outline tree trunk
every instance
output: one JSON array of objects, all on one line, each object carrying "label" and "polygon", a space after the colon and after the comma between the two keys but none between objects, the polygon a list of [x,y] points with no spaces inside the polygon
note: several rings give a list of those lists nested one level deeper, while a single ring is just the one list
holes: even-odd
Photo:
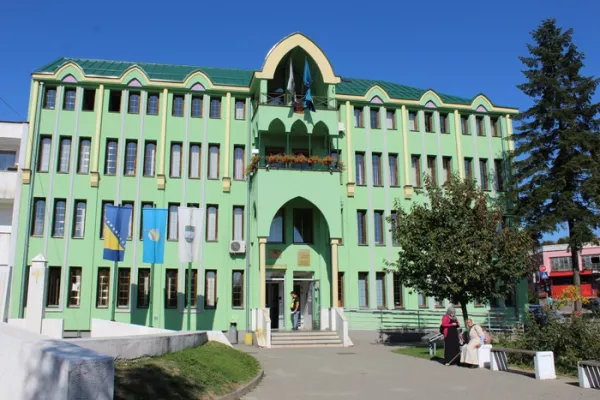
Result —
[{"label": "tree trunk", "polygon": [[467,320],[469,319],[468,315],[467,306],[467,302],[461,299],[460,304],[463,316],[464,323],[463,327],[466,328],[467,326]]},{"label": "tree trunk", "polygon": [[572,238],[575,226],[575,222],[571,220],[568,221],[569,233],[569,241],[570,245],[573,274],[573,283],[576,288],[577,297],[574,302],[574,306],[573,313],[580,313],[582,310],[582,305],[579,299],[581,295],[581,284],[579,266],[579,259],[580,247],[583,247],[578,243],[572,244],[574,240]]}]

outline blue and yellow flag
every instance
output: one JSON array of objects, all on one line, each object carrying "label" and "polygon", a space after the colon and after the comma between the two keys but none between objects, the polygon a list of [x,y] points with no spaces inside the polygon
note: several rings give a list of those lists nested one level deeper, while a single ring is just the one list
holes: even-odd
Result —
[{"label": "blue and yellow flag", "polygon": [[123,261],[126,242],[129,230],[129,222],[131,215],[131,208],[118,206],[107,205],[104,215],[103,227],[104,231],[104,249],[103,258],[107,260],[116,261]]},{"label": "blue and yellow flag", "polygon": [[143,262],[153,264],[163,264],[164,260],[164,254],[166,230],[167,218],[168,209],[144,208],[142,218],[143,216]]}]

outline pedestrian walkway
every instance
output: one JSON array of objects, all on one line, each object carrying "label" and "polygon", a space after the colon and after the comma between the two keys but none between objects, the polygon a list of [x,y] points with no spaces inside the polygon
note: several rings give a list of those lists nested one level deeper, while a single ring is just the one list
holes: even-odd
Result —
[{"label": "pedestrian walkway", "polygon": [[589,389],[584,390],[574,385],[576,380],[537,381],[531,377],[518,374],[485,370],[448,367],[433,361],[392,354],[393,348],[372,343],[372,336],[365,336],[355,332],[350,335],[356,346],[348,348],[292,349],[260,349],[252,347],[240,347],[259,359],[265,371],[264,379],[255,390],[245,396],[244,400],[343,399],[365,399],[380,400],[391,399],[482,398],[487,400],[526,399],[599,399],[599,391]]}]

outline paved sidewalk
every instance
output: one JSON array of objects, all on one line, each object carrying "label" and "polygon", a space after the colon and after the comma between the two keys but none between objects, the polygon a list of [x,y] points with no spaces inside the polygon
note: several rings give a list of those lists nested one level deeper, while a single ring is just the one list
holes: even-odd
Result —
[{"label": "paved sidewalk", "polygon": [[460,398],[474,397],[488,400],[525,399],[600,399],[600,392],[592,389],[583,390],[576,386],[576,380],[537,381],[533,378],[520,374],[454,367],[446,367],[436,362],[390,353],[393,348],[371,343],[371,339],[351,333],[355,346],[349,348],[301,349],[275,349],[269,350],[240,346],[239,348],[250,353],[259,359],[265,371],[265,377],[256,389],[244,397],[245,400],[314,399],[415,399]]}]

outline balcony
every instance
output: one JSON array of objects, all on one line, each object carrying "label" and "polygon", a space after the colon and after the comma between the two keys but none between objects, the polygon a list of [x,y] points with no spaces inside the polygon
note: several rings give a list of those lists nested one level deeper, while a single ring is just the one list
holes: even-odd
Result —
[{"label": "balcony", "polygon": [[[336,102],[334,98],[329,98],[325,96],[312,96],[312,100],[316,111],[303,110],[304,100],[304,95],[298,95],[293,98],[291,94],[278,93],[261,93],[258,98],[253,101],[253,110],[254,108],[253,120],[257,125],[259,131],[281,131],[290,132],[295,129],[305,130],[308,133],[319,132],[326,132],[333,135],[338,135],[338,122]],[[297,121],[301,121],[305,128],[298,126]],[[276,123],[272,125],[275,120],[279,120],[280,124]]]},{"label": "balcony", "polygon": [[19,175],[17,171],[10,171],[0,171],[0,200],[14,199],[16,194],[19,187]]}]

